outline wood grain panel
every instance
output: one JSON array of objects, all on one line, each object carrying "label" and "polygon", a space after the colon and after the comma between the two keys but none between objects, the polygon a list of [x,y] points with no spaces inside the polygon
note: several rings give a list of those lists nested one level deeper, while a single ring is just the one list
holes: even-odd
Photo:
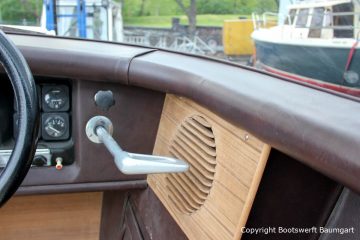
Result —
[{"label": "wood grain panel", "polygon": [[[215,156],[215,172],[214,178],[209,192],[203,204],[198,210],[186,214],[186,209],[201,202],[201,195],[193,196],[191,205],[184,201],[184,197],[195,194],[194,186],[201,188],[201,184],[189,186],[184,179],[186,175],[180,174],[172,178],[185,185],[174,190],[169,184],[167,173],[148,176],[148,181],[150,186],[185,233],[189,239],[241,239],[241,228],[245,225],[269,155],[270,147],[243,130],[235,126],[190,100],[172,95],[167,95],[164,106],[153,154],[170,156],[175,151],[171,148],[182,141],[173,141],[182,138],[177,135],[182,131],[178,128],[187,128],[195,133],[183,139],[190,145],[194,138],[203,139],[204,143],[212,144],[206,138],[215,138],[215,146],[209,145],[208,149],[198,149],[198,155],[193,154],[193,158],[188,162],[192,163],[201,157]],[[201,167],[206,170],[206,164],[196,163],[194,169]],[[197,121],[183,121],[190,118]],[[172,191],[179,191],[175,195]],[[199,189],[203,192],[208,189]],[[174,200],[179,195],[178,201]]]},{"label": "wood grain panel", "polygon": [[32,240],[61,240],[65,239],[80,240],[92,240],[99,239],[100,222],[102,199],[102,193],[81,193],[77,194],[46,195],[38,196],[22,196],[12,198],[4,207],[0,209],[0,239],[13,240],[23,239]]}]

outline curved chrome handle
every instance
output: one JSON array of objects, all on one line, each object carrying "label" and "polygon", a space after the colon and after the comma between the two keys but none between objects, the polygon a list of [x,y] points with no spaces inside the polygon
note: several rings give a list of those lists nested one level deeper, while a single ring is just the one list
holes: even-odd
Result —
[{"label": "curved chrome handle", "polygon": [[98,116],[89,120],[86,127],[86,131],[88,138],[92,141],[96,143],[103,143],[110,152],[114,157],[115,164],[122,173],[127,174],[141,174],[164,173],[168,173],[183,172],[188,170],[189,166],[187,163],[182,160],[177,159],[168,157],[140,154],[130,153],[122,150],[121,148],[113,138],[111,135],[112,131],[112,125],[111,121],[107,118],[102,116]]}]

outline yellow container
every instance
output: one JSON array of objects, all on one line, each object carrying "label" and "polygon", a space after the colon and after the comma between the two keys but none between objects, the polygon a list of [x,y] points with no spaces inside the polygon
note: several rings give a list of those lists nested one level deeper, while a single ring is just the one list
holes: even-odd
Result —
[{"label": "yellow container", "polygon": [[[241,19],[237,20],[225,20],[223,30],[223,37],[224,53],[229,56],[239,56],[252,55],[255,50],[253,41],[251,35],[254,30],[253,21],[250,19]],[[266,25],[261,27],[269,28],[275,26],[277,22],[275,21],[268,21]]]},{"label": "yellow container", "polygon": [[235,56],[244,55],[252,55],[254,52],[254,47],[253,42],[251,38],[251,35],[254,30],[253,21],[249,19],[241,19],[237,20],[225,20],[223,30],[223,39],[224,51],[226,55],[237,55]]}]

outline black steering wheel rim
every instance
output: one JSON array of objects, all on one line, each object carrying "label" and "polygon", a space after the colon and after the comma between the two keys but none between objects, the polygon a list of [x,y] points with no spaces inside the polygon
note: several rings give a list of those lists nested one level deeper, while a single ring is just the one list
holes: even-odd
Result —
[{"label": "black steering wheel rim", "polygon": [[2,206],[16,191],[25,177],[31,165],[35,153],[39,126],[39,106],[35,83],[31,72],[23,56],[14,44],[8,38],[3,31],[0,30],[0,62],[4,68],[12,85],[15,97],[19,119],[18,120],[18,134],[15,138],[15,145],[9,160],[6,166],[3,170],[0,176],[0,206]]}]

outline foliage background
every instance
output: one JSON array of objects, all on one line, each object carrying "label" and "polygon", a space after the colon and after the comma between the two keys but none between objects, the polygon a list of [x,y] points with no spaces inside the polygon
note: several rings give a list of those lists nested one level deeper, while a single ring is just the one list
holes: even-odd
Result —
[{"label": "foliage background", "polygon": [[12,24],[33,25],[39,23],[42,7],[42,0],[0,0],[0,22],[4,24]]},{"label": "foliage background", "polygon": [[[255,11],[261,13],[265,11],[277,11],[277,1],[273,0],[197,0],[198,14],[229,14],[248,15]],[[182,15],[183,13],[174,0],[123,0],[124,6],[123,13],[125,17],[140,16],[159,16],[178,15]],[[188,1],[184,0],[185,6]]]},{"label": "foliage background", "polygon": [[[181,18],[181,23],[186,24],[187,20],[182,11],[174,0],[116,0],[123,3],[123,13],[125,25],[141,25],[167,27],[171,25],[171,18],[175,16]],[[197,0],[198,20],[198,25],[221,25],[224,19],[232,19],[237,18],[241,15],[248,15],[254,12],[261,13],[265,11],[277,11],[277,0]],[[0,23],[5,24],[35,25],[39,24],[42,7],[42,0],[0,0]],[[183,0],[186,5],[189,0]]]}]

